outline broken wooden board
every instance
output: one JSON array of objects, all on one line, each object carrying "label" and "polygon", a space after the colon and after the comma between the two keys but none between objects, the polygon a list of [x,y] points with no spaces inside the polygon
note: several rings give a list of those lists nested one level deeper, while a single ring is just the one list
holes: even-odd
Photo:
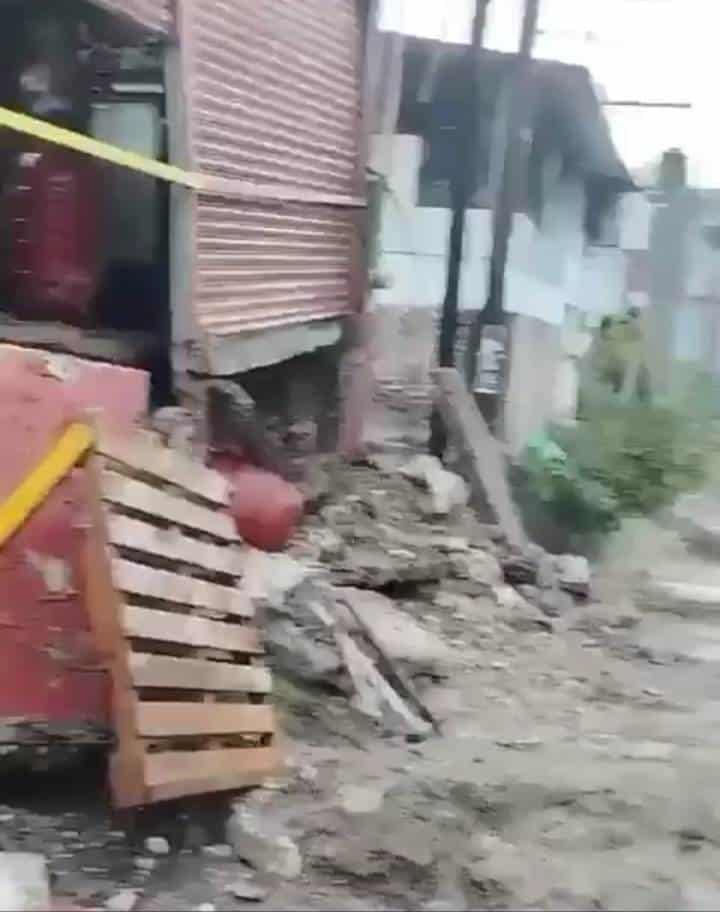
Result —
[{"label": "broken wooden board", "polygon": [[466,465],[474,495],[487,504],[510,545],[521,550],[526,548],[528,541],[510,492],[506,474],[505,458],[500,446],[491,433],[473,398],[467,389],[460,374],[454,368],[441,368],[432,372],[436,388],[436,404],[451,439],[461,452]]},{"label": "broken wooden board", "polygon": [[100,435],[96,454],[88,467],[88,494],[92,517],[86,556],[86,600],[89,616],[102,653],[109,658],[113,689],[113,712],[117,745],[111,764],[111,789],[116,807],[125,808],[191,795],[257,785],[280,769],[273,710],[266,702],[271,689],[271,673],[262,663],[261,632],[252,625],[253,606],[242,589],[243,549],[226,508],[229,488],[221,476],[140,431],[137,436],[120,439]]}]

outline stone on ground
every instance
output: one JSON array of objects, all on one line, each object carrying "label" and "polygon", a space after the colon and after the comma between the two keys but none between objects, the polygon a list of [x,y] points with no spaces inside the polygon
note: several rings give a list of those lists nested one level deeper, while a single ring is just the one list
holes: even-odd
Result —
[{"label": "stone on ground", "polygon": [[243,579],[245,588],[253,602],[260,607],[280,607],[288,594],[300,584],[310,573],[309,568],[285,554],[271,554],[250,548],[247,554]]},{"label": "stone on ground", "polygon": [[565,590],[581,597],[585,597],[589,594],[591,577],[589,564],[586,558],[582,556],[568,554],[557,557],[555,563],[560,587]]},{"label": "stone on ground", "polygon": [[354,630],[366,628],[371,632],[373,638],[391,660],[403,661],[422,670],[432,671],[438,667],[457,664],[460,657],[435,634],[425,629],[407,614],[396,608],[392,600],[378,593],[347,587],[335,589],[339,603],[346,602],[363,625],[355,624]]},{"label": "stone on ground", "polygon": [[382,807],[384,794],[382,789],[364,786],[347,785],[340,788],[338,795],[340,805],[345,812],[351,815],[358,815],[374,813]]},{"label": "stone on ground", "polygon": [[46,912],[50,907],[50,892],[48,872],[45,858],[40,854],[3,852],[0,856],[0,909],[9,912]]},{"label": "stone on ground", "polygon": [[268,890],[260,886],[249,879],[242,879],[228,886],[227,892],[232,895],[236,899],[246,902],[262,902],[268,897]]},{"label": "stone on ground", "polygon": [[356,693],[351,702],[358,711],[382,723],[386,729],[398,733],[423,737],[430,733],[431,726],[414,713],[379,672],[372,661],[357,646],[348,634],[338,634],[338,641],[345,665],[352,679]]},{"label": "stone on ground", "polygon": [[138,900],[138,895],[136,891],[130,890],[125,890],[116,894],[106,901],[105,908],[111,912],[131,912],[136,907]]},{"label": "stone on ground", "polygon": [[429,511],[432,515],[447,516],[454,510],[466,506],[469,498],[469,492],[463,479],[458,475],[445,469],[437,458],[426,454],[422,454],[415,457],[399,470],[402,475],[423,485],[427,488],[430,494],[430,506]]},{"label": "stone on ground", "polygon": [[276,831],[265,823],[259,814],[248,808],[236,805],[227,824],[227,837],[238,857],[262,874],[273,875],[286,880],[292,880],[300,876],[302,869],[302,860],[298,847],[286,834]]},{"label": "stone on ground", "polygon": [[165,837],[148,837],[145,841],[145,850],[152,855],[163,856],[170,854],[170,846],[168,841]]}]

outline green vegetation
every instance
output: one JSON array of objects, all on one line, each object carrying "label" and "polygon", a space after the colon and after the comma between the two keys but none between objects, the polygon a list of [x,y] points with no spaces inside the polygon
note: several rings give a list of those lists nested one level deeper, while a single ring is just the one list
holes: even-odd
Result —
[{"label": "green vegetation", "polygon": [[527,510],[536,518],[541,515],[577,547],[591,548],[618,527],[623,516],[649,515],[669,506],[680,494],[699,488],[712,470],[717,396],[711,382],[695,369],[674,385],[674,393],[661,402],[652,400],[645,373],[635,372],[633,387],[623,381],[637,347],[627,345],[627,330],[620,337],[603,335],[582,386],[578,419],[576,425],[551,427],[547,434],[532,441],[526,452],[522,499]]}]

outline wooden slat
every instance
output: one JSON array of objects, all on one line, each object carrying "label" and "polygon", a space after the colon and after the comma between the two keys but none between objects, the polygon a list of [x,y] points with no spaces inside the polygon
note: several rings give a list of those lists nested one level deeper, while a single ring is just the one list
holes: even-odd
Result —
[{"label": "wooden slat", "polygon": [[145,758],[145,777],[148,801],[165,801],[185,795],[236,789],[259,784],[282,771],[280,753],[276,747],[228,749],[213,751],[175,752],[148,754]]},{"label": "wooden slat", "polygon": [[86,489],[91,522],[85,541],[83,565],[84,600],[96,644],[100,652],[109,656],[109,668],[112,681],[112,716],[116,739],[115,749],[111,758],[111,771],[113,800],[117,807],[131,807],[145,803],[144,769],[144,750],[137,736],[135,718],[136,698],[129,666],[129,645],[122,631],[120,613],[120,600],[112,582],[109,566],[107,541],[105,535],[104,512],[100,497],[100,468],[96,457],[90,456],[83,479]]},{"label": "wooden slat", "polygon": [[99,435],[97,449],[100,454],[125,466],[136,473],[150,476],[162,481],[171,483],[206,501],[216,505],[225,506],[229,505],[229,483],[222,475],[192,460],[183,454],[165,447],[148,437],[137,434],[132,437],[117,437],[104,432]]},{"label": "wooden slat", "polygon": [[140,735],[151,738],[199,735],[216,735],[236,733],[243,734],[269,734],[274,732],[274,715],[272,705],[234,704],[217,703],[213,704],[156,702],[139,702],[137,710],[137,728]]},{"label": "wooden slat", "polygon": [[461,459],[465,465],[475,497],[489,506],[511,546],[524,551],[527,546],[527,537],[511,494],[507,476],[507,461],[497,441],[493,436],[459,372],[453,368],[441,368],[433,371],[433,378],[437,389],[436,404],[453,443],[459,448]]},{"label": "wooden slat", "polygon": [[181,644],[193,647],[203,647],[254,654],[262,654],[259,634],[257,630],[195,616],[178,614],[170,612],[144,608],[127,604],[123,609],[124,631],[127,636],[136,638]]},{"label": "wooden slat", "polygon": [[109,471],[104,471],[102,482],[102,491],[103,499],[113,504],[128,508],[149,517],[158,517],[167,522],[188,529],[205,533],[228,542],[235,543],[239,540],[232,517],[228,513],[195,504],[175,495],[167,493],[141,481]]},{"label": "wooden slat", "polygon": [[237,577],[242,575],[243,556],[239,549],[231,546],[222,547],[195,540],[185,535],[176,528],[160,529],[149,524],[126,516],[111,514],[106,520],[108,539],[112,545],[187,565]]},{"label": "wooden slat", "polygon": [[267,668],[238,665],[197,659],[179,658],[143,653],[132,653],[129,657],[130,670],[135,687],[154,687],[159,688],[258,693],[267,694],[271,689],[271,675]]},{"label": "wooden slat", "polygon": [[115,587],[125,593],[165,601],[198,609],[206,609],[214,613],[235,615],[241,617],[252,617],[254,611],[249,598],[244,591],[227,587],[175,573],[154,568],[117,558],[112,561],[112,574]]}]

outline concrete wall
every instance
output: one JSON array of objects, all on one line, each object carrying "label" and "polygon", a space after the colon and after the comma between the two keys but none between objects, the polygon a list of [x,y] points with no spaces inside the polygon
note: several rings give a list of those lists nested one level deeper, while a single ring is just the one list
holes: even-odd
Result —
[{"label": "concrete wall", "polygon": [[[548,162],[543,212],[537,223],[524,214],[515,215],[510,245],[506,281],[506,310],[514,315],[511,370],[507,402],[506,433],[512,453],[519,454],[530,437],[553,418],[572,418],[570,402],[577,387],[575,338],[568,347],[566,336],[571,312],[573,330],[580,323],[595,327],[605,314],[620,311],[626,302],[626,259],[619,247],[587,247],[584,234],[584,188],[580,182],[563,177],[557,162]],[[388,167],[391,194],[384,199],[380,232],[380,272],[391,281],[388,288],[376,291],[373,302],[377,329],[375,368],[380,379],[413,386],[427,384],[434,355],[440,310],[446,281],[450,210],[417,206],[422,141],[415,136],[376,137],[371,162],[380,171]],[[492,213],[487,210],[470,210],[467,215],[460,299],[458,364],[462,364],[467,324],[486,301],[488,268],[492,242]],[[627,243],[636,247],[648,242],[647,208],[636,204],[621,220]]]},{"label": "concrete wall", "polygon": [[[583,229],[584,189],[581,182],[561,176],[558,167],[548,167],[543,213],[537,224],[525,214],[516,214],[509,249],[506,285],[506,310],[558,326],[563,325],[568,304],[593,314],[619,311],[623,303],[623,259],[618,248],[586,248]],[[451,213],[447,209],[418,207],[417,203],[422,140],[412,136],[375,137],[371,162],[379,170],[389,166],[390,193],[384,200],[380,232],[380,272],[390,280],[390,287],[376,292],[375,301],[378,308],[439,308],[444,294]],[[492,242],[492,213],[488,210],[471,210],[467,214],[460,310],[481,309],[486,299],[488,266]],[[643,233],[638,215],[627,219],[628,232]]]},{"label": "concrete wall", "polygon": [[549,421],[557,417],[559,392],[558,388],[564,361],[564,354],[561,328],[533,317],[518,315],[512,319],[511,368],[507,392],[504,425],[505,439],[512,457],[519,457],[527,443],[535,434],[540,433]]}]

